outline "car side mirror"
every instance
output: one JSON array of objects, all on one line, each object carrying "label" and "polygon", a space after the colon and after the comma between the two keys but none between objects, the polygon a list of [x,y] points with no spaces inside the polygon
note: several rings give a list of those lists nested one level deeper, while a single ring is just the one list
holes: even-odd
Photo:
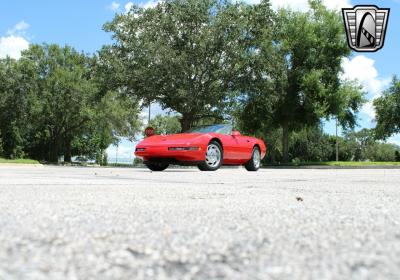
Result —
[{"label": "car side mirror", "polygon": [[236,136],[240,136],[241,135],[239,131],[232,131],[231,135],[234,137]]}]

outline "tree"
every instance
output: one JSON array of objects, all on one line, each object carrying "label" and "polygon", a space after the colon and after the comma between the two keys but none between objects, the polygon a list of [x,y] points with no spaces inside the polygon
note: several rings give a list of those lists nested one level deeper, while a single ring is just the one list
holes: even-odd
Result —
[{"label": "tree", "polygon": [[75,135],[72,145],[72,152],[76,155],[84,155],[91,159],[95,159],[98,164],[104,165],[107,161],[106,149],[111,144],[117,145],[121,137],[126,137],[133,140],[141,125],[140,120],[138,116],[140,112],[137,100],[128,95],[111,91],[109,91],[97,101],[93,108],[93,114],[81,134]]},{"label": "tree", "polygon": [[377,124],[375,129],[377,138],[380,139],[385,139],[396,133],[400,133],[400,80],[395,76],[392,81],[389,89],[384,92],[382,96],[374,100],[374,105],[376,112],[376,120]]},{"label": "tree", "polygon": [[35,105],[31,97],[31,93],[35,90],[35,85],[31,83],[34,76],[30,67],[25,67],[25,65],[8,57],[0,60],[0,134],[2,138],[3,157],[12,158],[19,158],[25,156],[24,149],[27,142],[26,137],[30,129],[30,120],[29,116]]},{"label": "tree", "polygon": [[292,11],[284,9],[279,10],[275,21],[273,39],[268,32],[261,32],[261,37],[254,41],[254,57],[253,62],[257,69],[268,69],[268,71],[252,78],[247,84],[254,83],[253,87],[248,90],[241,100],[243,106],[242,123],[246,126],[255,126],[262,127],[265,131],[282,128],[282,147],[283,159],[286,163],[289,158],[289,134],[304,127],[317,125],[323,117],[339,116],[339,120],[344,127],[354,127],[357,112],[364,101],[363,94],[358,86],[348,82],[342,82],[339,77],[341,70],[341,59],[349,55],[350,51],[346,43],[340,15],[336,12],[327,10],[319,1],[310,1],[311,10],[305,13]]},{"label": "tree", "polygon": [[164,135],[177,133],[181,131],[181,127],[178,116],[168,116],[156,115],[150,122],[150,126],[154,128],[155,130],[155,134],[160,135]]},{"label": "tree", "polygon": [[124,87],[131,93],[142,98],[145,105],[154,100],[159,102],[163,108],[169,108],[181,114],[181,125],[183,130],[187,130],[199,119],[210,117],[220,119],[223,114],[224,105],[230,94],[235,88],[233,82],[239,74],[239,63],[242,53],[242,40],[246,38],[245,26],[246,19],[241,11],[247,9],[245,4],[214,0],[169,0],[160,2],[156,7],[146,9],[133,6],[129,13],[117,15],[113,21],[105,25],[105,30],[112,33],[116,43],[111,47],[104,48],[102,52],[105,68],[104,72],[116,72],[108,69],[116,68],[121,70],[123,74],[118,76],[119,86]]},{"label": "tree", "polygon": [[346,131],[345,133],[344,140],[340,147],[342,159],[348,160],[361,161],[396,161],[396,152],[399,147],[393,144],[376,141],[375,130],[373,129],[363,129],[357,132],[353,131]]},{"label": "tree", "polygon": [[89,69],[88,58],[84,55],[67,46],[62,48],[56,45],[32,45],[29,49],[22,54],[21,60],[35,68],[36,76],[36,82],[38,90],[35,94],[38,106],[36,111],[32,116],[38,129],[33,131],[34,143],[41,145],[48,145],[49,149],[48,160],[52,162],[57,162],[60,154],[64,154],[65,161],[71,162],[72,152],[72,142],[75,135],[82,133],[86,124],[90,121],[93,114],[93,107],[95,103],[96,85],[91,81],[88,75]]},{"label": "tree", "polygon": [[52,162],[57,162],[59,156],[64,155],[64,161],[70,162],[73,155],[87,155],[95,159],[100,152],[103,158],[105,148],[112,143],[118,141],[118,136],[133,136],[137,131],[140,125],[138,117],[139,111],[137,100],[125,94],[111,91],[101,91],[101,82],[95,79],[94,66],[96,57],[91,58],[67,46],[62,48],[56,45],[32,45],[27,51],[23,52],[20,62],[24,69],[34,69],[31,75],[34,79],[28,82],[34,85],[35,89],[31,95],[34,105],[29,120],[32,127],[27,138],[29,144],[26,148],[29,154],[35,158],[48,160]]}]

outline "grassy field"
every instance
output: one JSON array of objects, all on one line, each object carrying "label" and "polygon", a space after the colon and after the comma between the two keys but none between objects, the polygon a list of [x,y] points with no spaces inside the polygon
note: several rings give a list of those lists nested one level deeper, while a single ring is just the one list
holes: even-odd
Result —
[{"label": "grassy field", "polygon": [[1,158],[0,159],[0,164],[4,163],[9,164],[39,164],[39,162],[35,160],[27,159],[16,159],[12,160]]},{"label": "grassy field", "polygon": [[391,166],[395,165],[396,166],[400,166],[400,162],[365,162],[345,161],[337,161],[339,162],[334,161],[330,161],[328,162],[303,162],[298,164],[296,163],[279,164],[275,164],[267,165],[268,166],[340,166],[347,167],[345,166],[353,167],[362,166],[360,167],[367,166]]}]

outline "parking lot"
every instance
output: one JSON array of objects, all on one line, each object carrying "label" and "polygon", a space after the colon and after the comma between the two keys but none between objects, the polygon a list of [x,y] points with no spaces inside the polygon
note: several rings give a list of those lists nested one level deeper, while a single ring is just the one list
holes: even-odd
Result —
[{"label": "parking lot", "polygon": [[117,168],[89,168],[33,166],[0,166],[0,279],[259,279],[400,279],[400,169],[263,169],[258,172],[248,172],[243,169],[222,169],[216,172],[201,172],[196,169],[169,169],[164,172],[150,172],[145,169]]}]

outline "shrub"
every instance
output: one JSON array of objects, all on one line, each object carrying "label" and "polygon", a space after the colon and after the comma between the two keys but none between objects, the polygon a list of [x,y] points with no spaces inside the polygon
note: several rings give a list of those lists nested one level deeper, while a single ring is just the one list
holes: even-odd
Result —
[{"label": "shrub", "polygon": [[400,153],[397,149],[395,152],[395,158],[397,162],[400,162]]},{"label": "shrub", "polygon": [[133,162],[133,165],[136,166],[141,166],[143,164],[143,160],[140,158],[136,157]]}]

